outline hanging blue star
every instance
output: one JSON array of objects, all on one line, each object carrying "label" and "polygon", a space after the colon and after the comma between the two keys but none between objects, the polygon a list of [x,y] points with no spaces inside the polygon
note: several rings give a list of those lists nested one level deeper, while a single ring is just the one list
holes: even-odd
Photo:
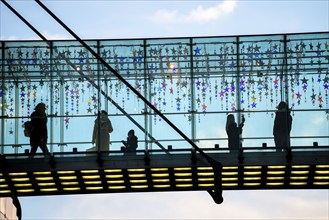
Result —
[{"label": "hanging blue star", "polygon": [[195,55],[200,54],[201,50],[201,49],[197,47],[194,51],[195,53]]},{"label": "hanging blue star", "polygon": [[177,103],[177,111],[180,111],[181,110],[180,103]]},{"label": "hanging blue star", "polygon": [[256,103],[254,101],[252,104],[252,108],[256,108]]}]

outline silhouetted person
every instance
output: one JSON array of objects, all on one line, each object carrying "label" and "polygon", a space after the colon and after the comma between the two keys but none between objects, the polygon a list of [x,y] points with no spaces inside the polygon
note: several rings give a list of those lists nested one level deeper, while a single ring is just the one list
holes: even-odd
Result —
[{"label": "silhouetted person", "polygon": [[127,141],[123,141],[122,139],[122,142],[125,146],[124,153],[125,151],[125,155],[131,155],[136,154],[136,150],[138,146],[138,139],[135,135],[134,130],[130,130],[128,133]]},{"label": "silhouetted person", "polygon": [[48,155],[49,153],[47,146],[46,147],[48,135],[47,134],[47,117],[45,112],[46,108],[45,104],[44,103],[40,103],[35,107],[35,111],[31,114],[31,125],[30,123],[31,128],[30,141],[31,149],[29,158],[33,158],[36,153],[38,146],[41,149],[44,155]]},{"label": "silhouetted person", "polygon": [[286,102],[282,101],[281,101],[278,106],[278,110],[276,112],[274,123],[273,132],[276,149],[277,152],[281,152],[281,151],[286,149],[286,150],[290,149],[290,134],[292,123],[292,118],[290,114],[290,111],[288,107]]},{"label": "silhouetted person", "polygon": [[109,133],[111,133],[113,132],[113,128],[111,122],[108,117],[108,115],[106,111],[102,110],[100,114],[99,112],[98,118],[95,120],[92,138],[92,144],[96,144],[96,149],[100,148],[100,151],[109,151],[110,137]]},{"label": "silhouetted person", "polygon": [[242,133],[242,129],[244,125],[245,119],[243,115],[242,116],[242,121],[238,127],[237,124],[235,121],[234,115],[233,114],[229,114],[227,117],[226,127],[226,131],[228,136],[228,144],[230,152],[234,151],[238,151],[240,148],[240,136]]}]

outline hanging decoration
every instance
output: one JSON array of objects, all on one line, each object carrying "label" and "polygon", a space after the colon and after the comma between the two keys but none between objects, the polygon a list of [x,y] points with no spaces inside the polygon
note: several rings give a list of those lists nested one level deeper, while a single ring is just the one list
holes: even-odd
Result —
[{"label": "hanging decoration", "polygon": [[[190,112],[198,113],[198,119],[209,112],[219,112],[251,111],[262,110],[271,112],[282,99],[288,100],[292,109],[308,108],[329,109],[329,44],[328,39],[290,39],[285,45],[281,40],[266,38],[258,38],[237,42],[235,37],[229,40],[218,38],[218,42],[213,39],[198,39],[196,43],[190,44],[177,41],[159,40],[150,44],[143,45],[126,42],[124,44],[104,45],[99,49],[101,57],[132,85],[138,92],[144,96],[159,110],[164,113],[183,113],[189,123],[192,119]],[[59,115],[61,110],[60,105],[64,105],[64,122],[67,129],[70,124],[70,119],[73,115],[86,114],[97,114],[99,108],[108,104],[105,94],[124,109],[130,108],[137,113],[142,113],[146,111],[144,104],[130,90],[125,84],[120,81],[102,65],[85,49],[70,42],[63,42],[53,49],[51,54],[49,47],[35,46],[32,41],[31,46],[20,47],[18,41],[15,47],[8,46],[4,51],[4,75],[6,80],[0,90],[1,106],[5,114],[12,118],[17,112],[24,117],[28,117],[38,102],[45,102],[52,110],[55,116]],[[13,129],[12,120],[10,120],[8,132],[12,135]],[[154,125],[162,119],[154,115]]]}]

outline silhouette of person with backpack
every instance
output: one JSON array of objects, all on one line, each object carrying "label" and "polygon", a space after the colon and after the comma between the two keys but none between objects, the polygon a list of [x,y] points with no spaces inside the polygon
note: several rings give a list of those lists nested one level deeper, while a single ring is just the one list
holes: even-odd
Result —
[{"label": "silhouette of person with backpack", "polygon": [[33,158],[36,153],[38,146],[41,149],[44,155],[48,155],[49,153],[47,146],[47,140],[48,136],[47,131],[47,116],[45,112],[46,108],[46,106],[44,103],[40,103],[35,107],[35,111],[31,114],[30,131],[30,141],[31,149],[29,157]]}]

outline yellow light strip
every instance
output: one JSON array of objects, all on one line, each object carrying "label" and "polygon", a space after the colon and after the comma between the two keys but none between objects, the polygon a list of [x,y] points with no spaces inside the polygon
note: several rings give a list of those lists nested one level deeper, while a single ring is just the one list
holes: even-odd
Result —
[{"label": "yellow light strip", "polygon": [[270,175],[280,175],[285,174],[285,171],[268,171],[267,174]]},{"label": "yellow light strip", "polygon": [[290,185],[307,185],[307,182],[290,182]]},{"label": "yellow light strip", "polygon": [[104,170],[104,172],[109,173],[115,173],[122,172],[122,169],[107,169],[109,170]]},{"label": "yellow light strip", "polygon": [[262,169],[262,166],[244,166],[244,169]]},{"label": "yellow light strip", "polygon": [[237,178],[222,178],[222,181],[236,181],[239,179]]},{"label": "yellow light strip", "polygon": [[0,183],[3,182],[5,182],[5,179],[0,179]]},{"label": "yellow light strip", "polygon": [[159,183],[162,182],[170,182],[170,180],[168,179],[153,179],[153,182]]},{"label": "yellow light strip", "polygon": [[34,189],[20,189],[16,191],[19,193],[25,193],[34,192]]},{"label": "yellow light strip", "polygon": [[238,175],[238,172],[222,172],[222,175]]},{"label": "yellow light strip", "polygon": [[0,193],[6,194],[7,193],[11,193],[11,191],[9,190],[0,190]]},{"label": "yellow light strip", "polygon": [[153,185],[154,188],[170,188],[170,185]]},{"label": "yellow light strip", "polygon": [[118,189],[123,189],[127,188],[124,186],[110,186],[107,188],[111,189],[120,190]]},{"label": "yellow light strip", "polygon": [[53,186],[56,184],[54,183],[38,183],[38,186]]},{"label": "yellow light strip", "polygon": [[32,184],[31,183],[27,183],[25,184],[14,184],[15,187],[23,187],[32,186]]},{"label": "yellow light strip", "polygon": [[152,173],[154,170],[154,172],[159,171],[168,171],[168,168],[151,168]]},{"label": "yellow light strip", "polygon": [[128,172],[145,172],[145,169],[128,169]]},{"label": "yellow light strip", "polygon": [[192,176],[192,174],[190,173],[175,173],[174,175],[177,177],[185,177]]},{"label": "yellow light strip", "polygon": [[30,181],[30,179],[28,178],[12,178],[12,181],[17,182]]},{"label": "yellow light strip", "polygon": [[131,178],[141,178],[146,177],[146,174],[129,174],[127,175]]},{"label": "yellow light strip", "polygon": [[325,180],[329,179],[329,176],[315,176],[314,179],[319,180]]},{"label": "yellow light strip", "polygon": [[34,175],[49,175],[52,173],[48,171],[43,171],[45,172],[33,172]]},{"label": "yellow light strip", "polygon": [[271,169],[285,169],[285,166],[269,166],[266,168]]},{"label": "yellow light strip", "polygon": [[176,184],[176,187],[182,188],[189,187],[193,187],[193,184]]},{"label": "yellow light strip", "polygon": [[80,183],[76,182],[61,182],[61,185],[66,185],[64,186],[73,185],[77,185]]},{"label": "yellow light strip", "polygon": [[305,177],[291,176],[290,179],[293,180],[304,180],[309,178],[307,177],[303,176]]},{"label": "yellow light strip", "polygon": [[102,184],[102,182],[100,181],[85,181],[84,183],[88,185],[91,184]]},{"label": "yellow light strip", "polygon": [[111,181],[107,181],[107,183],[111,184],[115,184],[124,183],[124,180],[113,180]]},{"label": "yellow light strip", "polygon": [[146,185],[134,185],[130,187],[133,189],[145,189],[149,187]]},{"label": "yellow light strip", "polygon": [[308,171],[291,171],[291,174],[307,174],[310,172]]},{"label": "yellow light strip", "polygon": [[145,183],[148,181],[146,180],[130,180],[130,183]]},{"label": "yellow light strip", "polygon": [[74,187],[70,188],[63,188],[64,191],[75,191],[80,190],[80,187]]},{"label": "yellow light strip", "polygon": [[202,182],[203,181],[214,181],[214,178],[198,178],[198,181]]},{"label": "yellow light strip", "polygon": [[75,174],[75,171],[57,171],[57,174]]},{"label": "yellow light strip", "polygon": [[295,168],[300,169],[307,169],[311,166],[307,165],[293,165],[292,168],[295,169]]},{"label": "yellow light strip", "polygon": [[59,179],[62,180],[75,180],[78,178],[75,176],[59,176]]},{"label": "yellow light strip", "polygon": [[36,177],[35,179],[38,181],[48,181],[53,180],[53,177]]},{"label": "yellow light strip", "polygon": [[285,178],[283,177],[267,177],[267,180],[282,180]]},{"label": "yellow light strip", "polygon": [[273,186],[277,186],[284,185],[284,183],[282,182],[268,182],[270,183],[266,183],[266,185]]},{"label": "yellow light strip", "polygon": [[99,187],[86,187],[86,190],[101,190],[104,188],[101,186],[97,186]]},{"label": "yellow light strip", "polygon": [[189,167],[177,167],[179,168],[174,168],[175,171],[189,171],[192,169]]},{"label": "yellow light strip", "polygon": [[211,167],[197,167],[197,170],[213,170],[213,168]]},{"label": "yellow light strip", "polygon": [[247,186],[258,186],[262,184],[260,183],[245,183],[242,185]]},{"label": "yellow light strip", "polygon": [[315,173],[318,174],[324,174],[329,175],[329,171],[322,171],[316,170]]},{"label": "yellow light strip", "polygon": [[24,176],[28,174],[25,172],[20,172],[18,173],[9,173],[9,176]]},{"label": "yellow light strip", "polygon": [[114,179],[119,178],[123,178],[123,175],[121,174],[117,174],[119,175],[106,175],[106,178],[110,178]]},{"label": "yellow light strip", "polygon": [[329,182],[313,182],[313,185],[329,185]]},{"label": "yellow light strip", "polygon": [[221,169],[226,170],[230,170],[234,169],[234,170],[239,168],[236,166],[225,166]]},{"label": "yellow light strip", "polygon": [[7,188],[9,186],[6,184],[2,185],[0,185],[0,188]]},{"label": "yellow light strip", "polygon": [[227,187],[231,187],[238,186],[238,183],[223,183],[222,186]]},{"label": "yellow light strip", "polygon": [[198,184],[199,187],[212,187],[215,185],[213,184],[209,183],[211,184]]},{"label": "yellow light strip", "polygon": [[168,177],[169,175],[169,173],[152,173],[151,176],[154,177]]},{"label": "yellow light strip", "polygon": [[251,180],[261,180],[261,177],[244,177],[243,179],[248,181]]},{"label": "yellow light strip", "polygon": [[316,165],[316,168],[329,168],[329,165]]},{"label": "yellow light strip", "polygon": [[58,191],[57,188],[43,188],[45,189],[40,189],[40,191],[45,192],[53,192]]},{"label": "yellow light strip", "polygon": [[212,172],[208,172],[210,173],[198,173],[198,176],[212,176],[215,174]]},{"label": "yellow light strip", "polygon": [[180,182],[190,182],[193,180],[191,179],[175,179],[175,181]]},{"label": "yellow light strip", "polygon": [[243,171],[244,175],[261,175],[261,172],[259,171],[245,171],[244,173]]},{"label": "yellow light strip", "polygon": [[98,175],[94,175],[92,176],[82,176],[84,180],[85,179],[100,179],[100,176]]},{"label": "yellow light strip", "polygon": [[88,173],[97,173],[100,171],[96,170],[81,170],[80,172],[85,174]]}]

